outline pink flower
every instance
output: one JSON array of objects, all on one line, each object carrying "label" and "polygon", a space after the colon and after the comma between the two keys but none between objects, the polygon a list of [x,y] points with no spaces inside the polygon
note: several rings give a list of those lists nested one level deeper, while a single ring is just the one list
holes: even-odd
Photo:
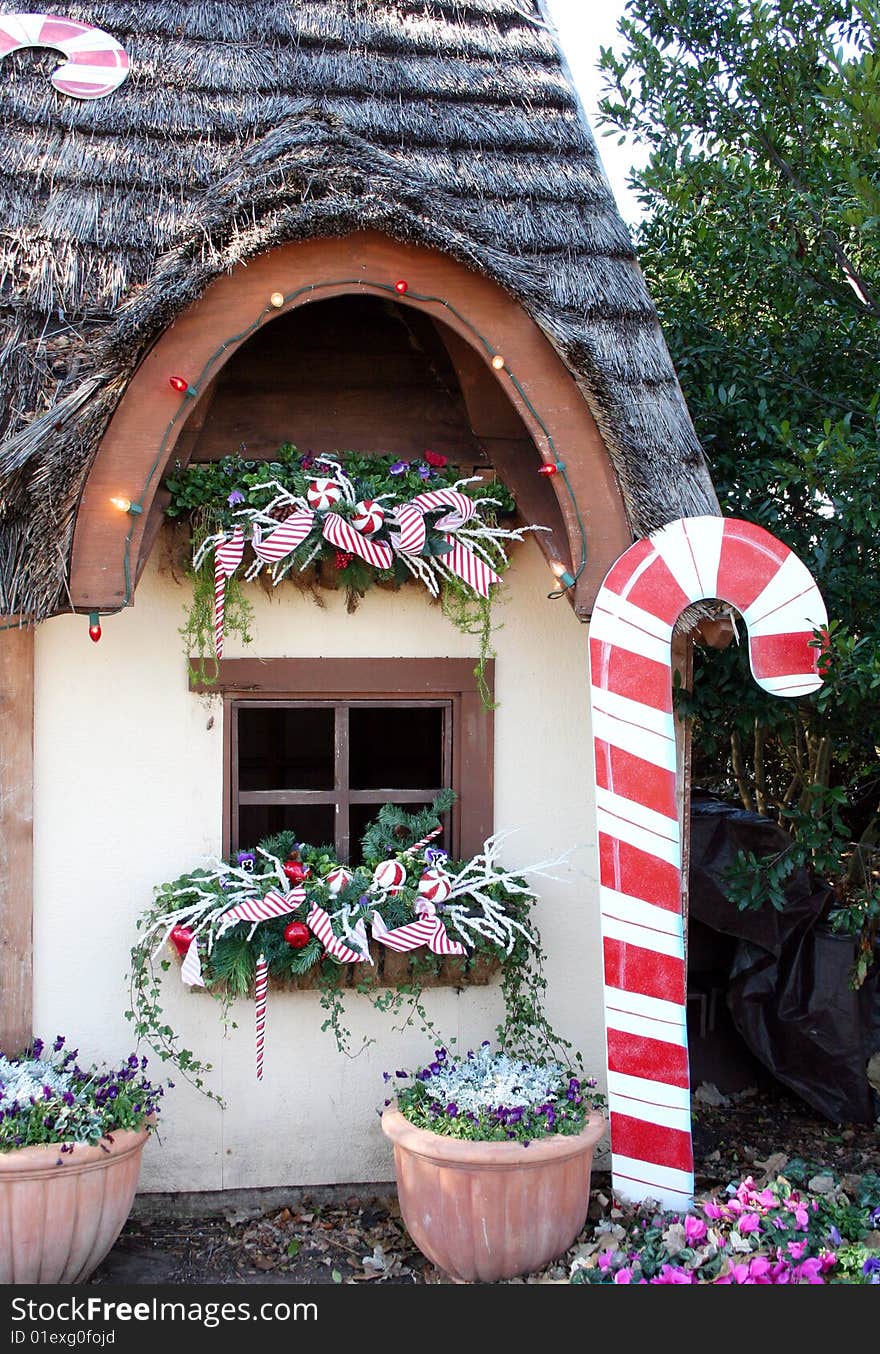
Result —
[{"label": "pink flower", "polygon": [[612,1260],[612,1253],[609,1251],[604,1251],[598,1256],[597,1267],[604,1272],[610,1268]]},{"label": "pink flower", "polygon": [[630,1284],[632,1281],[632,1271],[627,1267],[623,1267],[615,1273],[613,1281],[614,1283],[625,1284]]},{"label": "pink flower", "polygon": [[685,1216],[684,1224],[686,1240],[689,1246],[692,1246],[705,1238],[708,1230],[705,1222],[691,1214]]},{"label": "pink flower", "polygon": [[809,1215],[805,1205],[798,1203],[794,1209],[794,1215],[799,1228],[806,1230],[809,1223]]},{"label": "pink flower", "polygon": [[703,1206],[703,1211],[706,1217],[713,1221],[721,1220],[726,1215],[721,1207],[713,1201],[708,1201]]},{"label": "pink flower", "polygon": [[754,1196],[754,1203],[766,1208],[773,1207],[778,1202],[772,1190],[768,1189],[764,1189]]},{"label": "pink flower", "polygon": [[759,1214],[753,1213],[743,1213],[739,1220],[738,1229],[741,1235],[747,1235],[761,1230],[761,1222]]},{"label": "pink flower", "polygon": [[764,1256],[758,1255],[751,1258],[749,1265],[749,1272],[751,1279],[755,1282],[768,1281],[766,1277],[770,1273],[771,1265],[769,1259]]},{"label": "pink flower", "polygon": [[807,1239],[800,1241],[788,1241],[787,1246],[788,1254],[796,1261],[800,1261],[803,1257],[808,1245]]},{"label": "pink flower", "polygon": [[651,1279],[651,1284],[694,1284],[697,1276],[692,1272],[673,1265],[664,1264],[658,1275]]},{"label": "pink flower", "polygon": [[824,1280],[821,1273],[822,1267],[821,1259],[813,1257],[806,1260],[794,1271],[797,1281],[810,1284],[823,1284]]}]

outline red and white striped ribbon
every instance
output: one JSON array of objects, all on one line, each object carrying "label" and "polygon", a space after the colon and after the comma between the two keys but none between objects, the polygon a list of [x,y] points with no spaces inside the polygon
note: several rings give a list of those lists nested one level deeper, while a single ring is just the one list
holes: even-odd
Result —
[{"label": "red and white striped ribbon", "polygon": [[197,938],[193,938],[187,950],[181,968],[181,979],[187,986],[205,986],[202,972]]},{"label": "red and white striped ribbon", "polygon": [[[314,903],[306,919],[306,923],[321,942],[328,953],[343,963],[367,962],[367,954],[359,952],[347,945],[334,934],[328,913]],[[362,919],[354,929],[361,928],[365,952],[368,944]]]},{"label": "red and white striped ribbon", "polygon": [[356,529],[336,512],[328,512],[323,522],[322,532],[324,537],[338,548],[357,555],[378,569],[390,569],[393,563],[393,553],[389,546],[369,539]]},{"label": "red and white striped ribbon", "polygon": [[453,489],[440,489],[419,494],[408,504],[395,509],[392,516],[399,529],[389,536],[397,553],[419,555],[424,548],[426,533],[423,514],[440,507],[449,507],[453,510],[437,520],[436,527],[451,549],[439,558],[442,564],[480,595],[487,598],[490,586],[500,580],[500,575],[455,537],[444,534],[462,527],[476,512],[476,504],[462,493]]},{"label": "red and white striped ribbon", "polygon": [[263,1076],[264,1049],[268,986],[268,965],[264,955],[260,954],[256,962],[255,973],[255,1035],[256,1077],[261,1080]]},{"label": "red and white striped ribbon", "polygon": [[798,696],[819,688],[818,650],[809,643],[828,622],[825,607],[811,574],[790,550],[758,525],[734,519],[710,516],[679,519],[630,547],[609,570],[595,602],[589,636],[605,995],[605,1014],[613,1189],[621,1198],[639,1201],[650,1197],[668,1208],[687,1209],[694,1194],[686,1008],[687,977],[682,909],[681,836],[676,795],[677,762],[671,675],[671,644],[674,624],[685,607],[702,599],[722,599],[738,609],[747,625],[752,675],[764,689],[779,695]]},{"label": "red and white striped ribbon", "polygon": [[447,505],[452,511],[436,521],[436,530],[443,532],[456,530],[465,524],[476,512],[475,502],[459,491],[451,488],[423,492],[411,500],[411,506],[425,513]]},{"label": "red and white striped ribbon", "polygon": [[127,52],[112,36],[101,29],[63,17],[38,13],[13,13],[0,16],[0,59],[14,51],[29,47],[48,47],[61,51],[68,59],[50,75],[51,83],[58,91],[80,99],[97,99],[112,93],[123,83],[129,73],[130,61]]},{"label": "red and white striped ribbon", "polygon": [[287,894],[282,894],[275,890],[269,890],[265,896],[248,899],[224,912],[218,920],[218,936],[240,921],[260,922],[288,914],[296,909],[306,899],[305,890],[300,886],[291,889]]},{"label": "red and white striped ribbon", "polygon": [[393,509],[389,516],[397,530],[389,530],[389,536],[396,551],[403,554],[420,555],[424,547],[427,534],[423,514],[411,504],[402,504]]},{"label": "red and white striped ribbon", "polygon": [[379,913],[374,911],[371,926],[373,938],[398,952],[406,952],[425,946],[438,955],[465,955],[467,951],[464,945],[450,938],[443,923],[437,916],[433,904],[420,899],[415,908],[420,915],[417,920],[390,931]]},{"label": "red and white striped ribbon", "polygon": [[276,562],[292,552],[308,535],[314,523],[314,513],[307,510],[295,510],[264,539],[259,525],[253,525],[252,544],[254,552],[261,561],[268,563]]},{"label": "red and white striped ribbon", "polygon": [[225,622],[225,602],[226,582],[235,572],[243,557],[245,541],[242,526],[235,526],[232,535],[217,545],[214,554],[214,571],[215,579],[214,602],[215,640],[215,651],[218,660],[222,658]]}]

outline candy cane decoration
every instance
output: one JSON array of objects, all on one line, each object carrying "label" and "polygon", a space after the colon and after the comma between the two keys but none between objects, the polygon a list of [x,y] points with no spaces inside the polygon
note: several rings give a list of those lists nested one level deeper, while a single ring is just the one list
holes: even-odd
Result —
[{"label": "candy cane decoration", "polygon": [[104,97],[117,89],[128,76],[130,65],[128,54],[117,41],[101,29],[63,17],[38,13],[0,14],[0,60],[14,51],[32,47],[49,47],[62,52],[68,59],[50,75],[51,84],[60,92],[81,99],[95,99]]},{"label": "candy cane decoration", "polygon": [[225,623],[225,602],[226,582],[235,572],[242,560],[244,551],[244,533],[242,527],[236,526],[231,537],[223,540],[216,548],[214,565],[215,575],[214,604],[215,616],[215,650],[217,659],[222,659]]},{"label": "candy cane decoration", "polygon": [[263,1076],[264,1045],[267,1004],[268,982],[268,965],[264,955],[260,954],[256,962],[255,973],[255,1028],[256,1076],[259,1081]]},{"label": "candy cane decoration", "polygon": [[761,527],[741,520],[709,516],[679,519],[630,547],[611,568],[599,592],[590,625],[590,658],[605,994],[605,1016],[613,1188],[620,1197],[635,1201],[650,1198],[669,1208],[688,1208],[694,1194],[686,1015],[687,980],[681,884],[681,831],[676,800],[676,742],[672,707],[671,644],[674,624],[685,607],[699,600],[718,598],[737,608],[748,628],[750,667],[757,683],[772,694],[796,698],[819,688],[818,649],[809,643],[827,623],[826,607],[808,570],[787,547]]},{"label": "candy cane decoration", "polygon": [[416,854],[424,848],[433,840],[443,832],[443,826],[439,825],[421,839],[405,850],[402,854],[406,856]]}]

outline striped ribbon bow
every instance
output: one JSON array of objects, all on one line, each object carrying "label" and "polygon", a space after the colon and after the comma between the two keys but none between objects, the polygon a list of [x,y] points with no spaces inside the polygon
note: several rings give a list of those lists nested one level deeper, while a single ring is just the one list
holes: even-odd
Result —
[{"label": "striped ribbon bow", "polygon": [[467,496],[450,487],[418,494],[409,504],[401,505],[392,511],[391,518],[397,529],[390,533],[391,544],[399,554],[421,555],[427,537],[423,514],[446,506],[451,510],[436,521],[436,528],[451,549],[442,558],[442,564],[484,598],[488,598],[490,586],[500,580],[500,576],[452,534],[476,514],[476,506]]},{"label": "striped ribbon bow", "polygon": [[354,926],[353,931],[358,943],[362,943],[362,953],[354,949],[335,936],[328,912],[314,903],[306,919],[306,923],[324,946],[327,953],[343,963],[370,962],[368,951],[368,941],[363,918]]},{"label": "striped ribbon bow", "polygon": [[275,890],[271,890],[264,896],[247,899],[229,909],[220,916],[217,934],[218,938],[230,927],[243,920],[255,923],[285,915],[295,910],[306,899],[305,890],[299,885],[284,895]]},{"label": "striped ribbon bow", "polygon": [[467,951],[464,945],[450,938],[443,923],[437,915],[434,905],[427,900],[421,899],[415,904],[419,919],[389,931],[380,914],[374,910],[372,920],[372,938],[399,952],[406,952],[425,945],[434,953],[440,955],[465,955]]}]

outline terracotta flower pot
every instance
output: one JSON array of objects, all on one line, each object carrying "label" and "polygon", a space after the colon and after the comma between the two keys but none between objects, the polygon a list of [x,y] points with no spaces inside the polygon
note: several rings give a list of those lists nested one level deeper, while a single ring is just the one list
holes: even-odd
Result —
[{"label": "terracotta flower pot", "polygon": [[146,1126],[139,1130],[120,1130],[98,1145],[75,1144],[70,1152],[62,1154],[57,1144],[43,1144],[0,1153],[0,1284],[74,1284],[86,1280],[113,1246],[128,1216],[138,1182],[143,1149],[150,1132]]},{"label": "terracotta flower pot", "polygon": [[410,1124],[394,1106],[382,1112],[381,1127],[393,1144],[398,1197],[403,1220],[414,1242],[427,1258],[458,1282],[491,1282],[537,1271],[571,1246],[586,1222],[594,1148],[605,1132],[606,1119],[595,1110],[580,1135],[553,1135],[524,1145],[520,1142],[472,1142],[435,1134]]}]

